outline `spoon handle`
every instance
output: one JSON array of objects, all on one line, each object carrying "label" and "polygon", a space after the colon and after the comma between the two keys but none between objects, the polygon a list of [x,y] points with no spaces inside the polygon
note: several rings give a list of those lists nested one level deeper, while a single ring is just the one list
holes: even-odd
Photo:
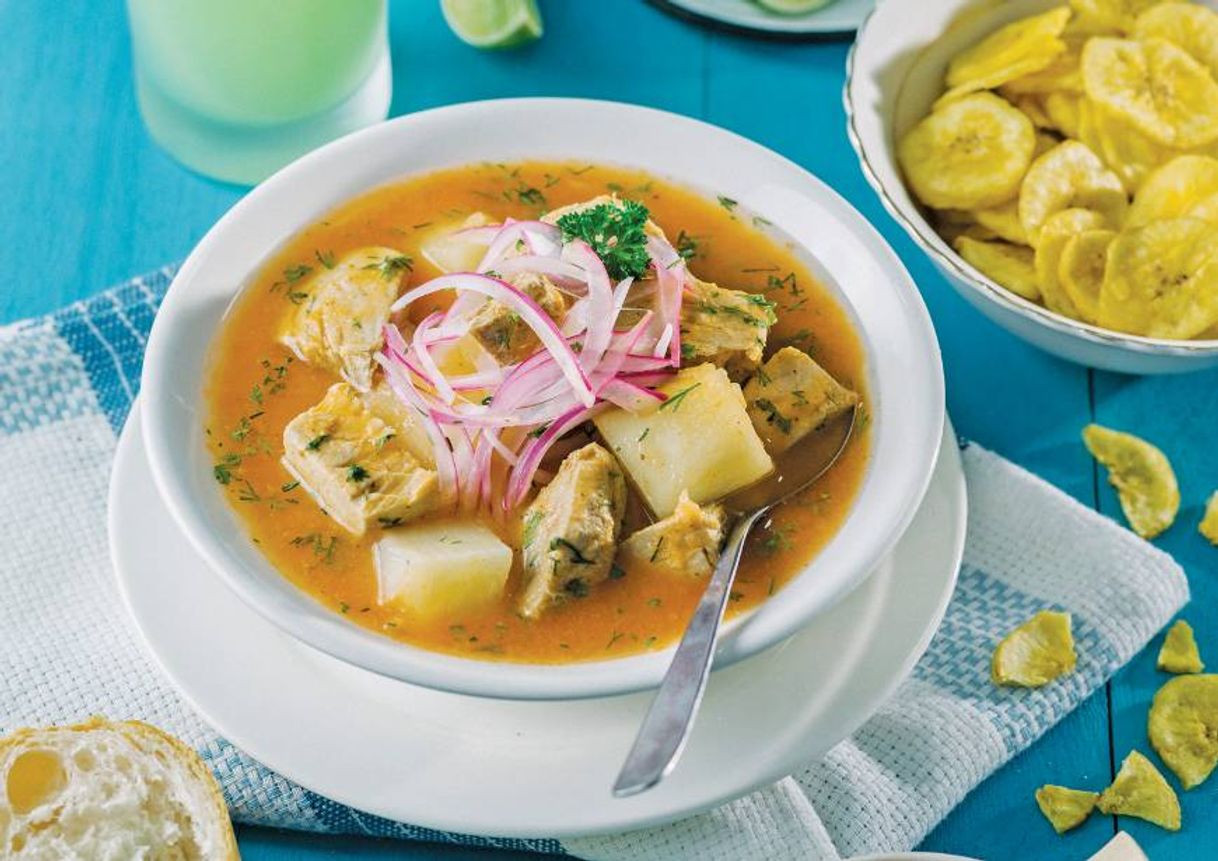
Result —
[{"label": "spoon handle", "polygon": [[646,791],[660,782],[674,766],[684,747],[703,696],[711,667],[718,630],[748,535],[758,519],[766,513],[768,506],[742,516],[733,527],[719,560],[663,679],[613,788],[616,797],[626,797]]}]

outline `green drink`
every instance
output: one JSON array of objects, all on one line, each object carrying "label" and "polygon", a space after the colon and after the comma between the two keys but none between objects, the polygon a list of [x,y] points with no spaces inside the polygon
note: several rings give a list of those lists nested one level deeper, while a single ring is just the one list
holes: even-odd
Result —
[{"label": "green drink", "polygon": [[254,184],[301,154],[339,136],[385,118],[392,95],[384,0],[127,0],[134,48],[137,93],[141,112],[152,136],[183,164],[208,176],[237,183]]}]

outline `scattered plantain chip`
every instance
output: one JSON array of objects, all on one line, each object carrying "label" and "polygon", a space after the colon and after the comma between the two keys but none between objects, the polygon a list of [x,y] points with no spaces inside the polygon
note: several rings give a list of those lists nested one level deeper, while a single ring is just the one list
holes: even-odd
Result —
[{"label": "scattered plantain chip", "polygon": [[898,156],[903,170],[916,195],[927,205],[937,208],[975,209],[999,205],[1014,198],[1031,161],[1036,143],[1035,129],[1026,116],[1004,100],[990,93],[976,93],[949,103],[937,109],[912,128],[899,143]]},{"label": "scattered plantain chip", "polygon": [[1198,527],[1200,533],[1212,543],[1218,546],[1218,490],[1209,497],[1204,515]]},{"label": "scattered plantain chip", "polygon": [[1129,202],[1119,178],[1085,145],[1076,141],[1067,141],[1035,159],[1028,169],[1019,193],[1018,212],[1024,228],[1034,247],[1045,223],[1054,213],[1073,208],[1089,209],[1099,213],[1114,226],[1121,224]]},{"label": "scattered plantain chip", "polygon": [[1099,312],[1099,325],[1119,331],[1159,338],[1184,339],[1196,337],[1218,322],[1218,223],[1185,217],[1155,221],[1144,226],[1122,231],[1109,250],[1109,264],[1102,290]]},{"label": "scattered plantain chip", "polygon": [[1157,658],[1157,669],[1176,674],[1194,674],[1203,672],[1204,667],[1191,626],[1185,620],[1179,620],[1169,629]]},{"label": "scattered plantain chip", "polygon": [[1114,781],[1099,797],[1097,807],[1104,814],[1131,816],[1143,819],[1171,831],[1179,830],[1181,826],[1181,812],[1178,798],[1163,776],[1145,756],[1134,749],[1124,760]]},{"label": "scattered plantain chip", "polygon": [[1185,790],[1194,788],[1206,780],[1218,764],[1218,675],[1182,675],[1168,681],[1155,695],[1148,717],[1148,733],[1152,745],[1165,764],[1178,776]]},{"label": "scattered plantain chip", "polygon": [[965,260],[988,277],[1020,296],[1035,301],[1040,297],[1036,270],[1034,266],[1032,249],[999,241],[981,241],[962,234],[953,242],[953,246]]},{"label": "scattered plantain chip", "polygon": [[1071,617],[1068,613],[1053,611],[1041,611],[1009,633],[998,645],[993,655],[991,666],[991,678],[994,683],[1002,686],[1040,687],[1073,670],[1077,661],[1071,629]]},{"label": "scattered plantain chip", "polygon": [[1207,69],[1178,46],[1162,38],[1135,40],[1098,37],[1088,40],[1082,52],[1081,71],[1086,94],[1093,101],[1125,119],[1152,139],[1164,145],[1185,148],[1201,146],[1218,139],[1218,85]]},{"label": "scattered plantain chip", "polygon": [[1126,220],[1126,227],[1141,227],[1156,221],[1186,217],[1191,217],[1218,222],[1218,159],[1202,155],[1181,155],[1167,161],[1147,176],[1135,195]]},{"label": "scattered plantain chip", "polygon": [[1144,538],[1152,538],[1160,534],[1173,523],[1180,506],[1180,496],[1175,475],[1170,463],[1162,451],[1144,440],[1130,434],[1092,424],[1083,429],[1083,441],[1093,457],[1109,470],[1109,481],[1116,488],[1122,509],[1133,530]]},{"label": "scattered plantain chip", "polygon": [[949,65],[945,84],[954,91],[965,92],[996,88],[1003,84],[1046,69],[1066,50],[1066,43],[1059,38],[1071,16],[1070,10],[1064,6],[1038,15],[1018,20],[999,29],[975,45],[956,56]]},{"label": "scattered plantain chip", "polygon": [[1045,785],[1036,790],[1035,797],[1038,807],[1057,833],[1061,834],[1082,824],[1094,809],[1099,799],[1099,793],[1072,789],[1055,785]]}]

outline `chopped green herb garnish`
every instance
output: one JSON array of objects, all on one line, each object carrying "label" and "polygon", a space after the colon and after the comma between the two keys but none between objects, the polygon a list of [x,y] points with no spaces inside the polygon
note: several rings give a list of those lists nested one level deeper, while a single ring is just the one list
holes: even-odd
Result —
[{"label": "chopped green herb garnish", "polygon": [[339,609],[342,614],[346,614],[350,611],[350,606],[347,602],[339,601]]},{"label": "chopped green herb garnish", "polygon": [[389,281],[406,271],[412,271],[413,261],[409,256],[403,255],[395,256],[387,256],[376,262],[365,265],[363,268],[367,270],[378,270],[384,280]]},{"label": "chopped green herb garnish", "polygon": [[290,284],[297,282],[311,273],[313,269],[311,265],[305,264],[297,264],[283,270],[283,276],[286,282]]},{"label": "chopped green herb garnish", "polygon": [[322,434],[315,437],[308,442],[306,446],[307,450],[316,451],[331,437],[327,434]]},{"label": "chopped green herb garnish", "polygon": [[309,296],[309,294],[305,292],[296,291],[288,293],[288,298],[293,304],[298,305],[302,304]]},{"label": "chopped green herb garnish", "polygon": [[315,258],[327,269],[334,269],[336,265],[336,259],[332,250],[323,252],[319,250],[315,250]]},{"label": "chopped green herb garnish", "polygon": [[347,474],[347,480],[351,482],[362,482],[368,479],[370,474],[365,468],[358,464],[353,464],[348,467]]},{"label": "chopped green herb garnish", "polygon": [[700,255],[700,240],[696,237],[688,234],[683,230],[679,232],[675,245],[675,248],[682,259],[688,261]]},{"label": "chopped green herb garnish", "polygon": [[542,511],[534,510],[527,513],[524,521],[522,531],[522,546],[526,547],[531,544],[535,537],[536,529],[543,517]]},{"label": "chopped green herb garnish", "polygon": [[317,558],[325,564],[332,564],[340,541],[337,536],[332,535],[327,538],[319,533],[314,532],[294,537],[290,542],[293,546],[309,548]]},{"label": "chopped green herb garnish", "polygon": [[777,525],[771,522],[767,529],[768,533],[761,546],[767,555],[773,555],[779,552],[789,549],[793,546],[792,535],[794,528],[792,524]]},{"label": "chopped green herb garnish", "polygon": [[671,408],[675,412],[679,407],[681,403],[690,393],[701,385],[700,381],[682,390],[667,397],[658,407],[660,411]]},{"label": "chopped green herb garnish", "polygon": [[563,547],[567,548],[571,555],[571,561],[575,564],[579,564],[584,565],[593,563],[593,560],[585,557],[580,549],[575,544],[560,536],[552,539],[549,546],[549,550],[553,551]]},{"label": "chopped green herb garnish", "polygon": [[231,481],[233,477],[235,468],[240,465],[242,458],[239,454],[229,453],[223,456],[220,461],[213,466],[213,474],[218,483],[224,485],[228,485]]},{"label": "chopped green herb garnish", "polygon": [[612,564],[610,570],[609,575],[609,579],[620,579],[626,576],[626,571],[620,566],[616,564]]},{"label": "chopped green herb garnish", "polygon": [[718,195],[717,198],[719,203],[722,207],[730,212],[735,210],[739,202],[723,195]]},{"label": "chopped green herb garnish", "polygon": [[578,598],[585,598],[589,593],[589,589],[587,584],[582,578],[572,578],[565,583],[563,587],[566,592],[571,595]]},{"label": "chopped green herb garnish", "polygon": [[649,607],[656,608],[662,605],[662,600],[658,597],[652,597],[646,602]]},{"label": "chopped green herb garnish", "polygon": [[294,490],[299,487],[300,483],[301,482],[293,480],[281,485],[280,491],[285,493],[290,492]]},{"label": "chopped green herb garnish", "polygon": [[253,429],[252,423],[249,416],[242,416],[234,430],[230,432],[230,437],[236,441],[242,441],[250,434]]},{"label": "chopped green herb garnish", "polygon": [[401,525],[403,518],[399,517],[382,517],[378,517],[378,525],[382,528],[392,528]]},{"label": "chopped green herb garnish", "polygon": [[650,431],[650,427],[646,427],[643,431],[638,437],[636,441],[641,443],[648,435]]},{"label": "chopped green herb garnish", "polygon": [[619,206],[608,203],[566,214],[557,220],[565,241],[579,239],[587,243],[603,262],[610,276],[616,280],[628,277],[643,277],[651,260],[646,248],[645,226],[650,216],[647,206],[632,200],[626,200]]},{"label": "chopped green herb garnish", "polygon": [[610,639],[605,648],[607,650],[613,647],[624,635],[622,632],[614,631],[612,634]]},{"label": "chopped green herb garnish", "polygon": [[758,408],[767,413],[767,422],[776,426],[785,434],[790,434],[792,430],[792,422],[790,418],[783,415],[775,404],[767,398],[759,398],[753,402]]}]

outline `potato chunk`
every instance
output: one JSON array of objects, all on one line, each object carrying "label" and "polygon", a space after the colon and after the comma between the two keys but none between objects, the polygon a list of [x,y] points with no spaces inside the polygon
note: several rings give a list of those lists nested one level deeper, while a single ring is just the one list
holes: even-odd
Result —
[{"label": "potato chunk", "polygon": [[618,409],[607,411],[594,420],[597,427],[654,514],[661,519],[673,513],[683,490],[698,504],[710,503],[760,479],[773,470],[773,463],[748,416],[740,386],[730,381],[726,372],[708,363],[683,370],[659,388],[669,399],[646,411],[634,413]]},{"label": "potato chunk", "polygon": [[858,402],[858,395],[841,385],[812,359],[800,350],[788,346],[781,349],[764,364],[743,389],[750,419],[772,456],[782,453],[828,421],[846,412]]},{"label": "potato chunk", "polygon": [[434,510],[441,503],[437,475],[411,449],[412,431],[408,431],[408,415],[390,411],[386,403],[378,400],[372,408],[350,384],[340,382],[329,389],[322,401],[294,418],[285,428],[283,465],[335,521],[355,535],[363,535],[369,525],[394,526]]},{"label": "potato chunk", "polygon": [[460,613],[481,608],[495,601],[504,590],[512,565],[512,550],[488,528],[475,522],[440,521],[415,524],[388,532],[374,545],[374,560],[377,574],[378,604],[398,604],[421,616],[454,618]]},{"label": "potato chunk", "polygon": [[627,496],[625,481],[619,466],[611,454],[598,444],[592,443],[573,452],[564,459],[554,480],[542,490],[526,510],[523,520],[522,545],[524,572],[524,588],[520,601],[520,613],[527,618],[536,618],[550,606],[572,597],[584,597],[590,588],[609,577],[624,516]]},{"label": "potato chunk", "polygon": [[[536,335],[514,310],[494,299],[484,303],[470,320],[470,332],[480,345],[501,364],[508,365],[522,361],[538,349],[540,342]],[[531,273],[522,273],[511,278],[510,283],[536,301],[547,315],[560,325],[566,312],[566,298],[547,276]]]},{"label": "potato chunk", "polygon": [[718,562],[724,527],[724,511],[721,505],[701,506],[691,500],[687,492],[682,492],[674,512],[668,517],[635,532],[622,544],[620,552],[623,559],[644,563],[673,572],[697,577],[708,576]]},{"label": "potato chunk", "polygon": [[683,364],[692,365],[709,362],[725,369],[730,379],[739,382],[747,378],[760,365],[770,326],[776,322],[773,304],[763,296],[720,287],[690,276],[681,311],[681,354]]},{"label": "potato chunk", "polygon": [[391,305],[399,295],[402,280],[410,265],[409,259],[394,249],[385,247],[366,247],[348,254],[330,268],[322,268],[305,281],[293,286],[293,297],[300,296],[300,304],[280,336],[280,341],[304,361],[339,374],[360,391],[371,389],[373,373],[373,355],[382,345],[382,330],[389,318]]}]

